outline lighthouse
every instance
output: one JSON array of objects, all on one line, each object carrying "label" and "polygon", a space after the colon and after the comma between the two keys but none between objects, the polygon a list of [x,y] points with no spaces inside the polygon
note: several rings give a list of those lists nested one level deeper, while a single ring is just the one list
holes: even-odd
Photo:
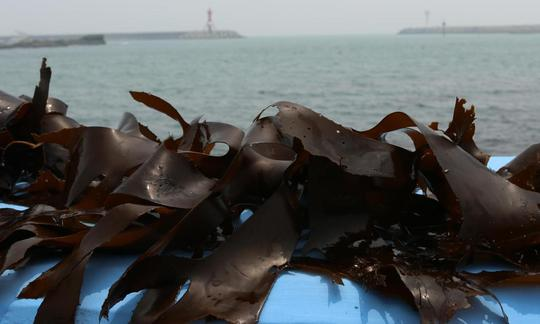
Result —
[{"label": "lighthouse", "polygon": [[213,17],[213,12],[211,8],[206,11],[207,15],[207,20],[205,26],[199,30],[179,32],[179,39],[225,39],[242,38],[242,36],[236,32],[232,30],[220,30],[216,29],[214,24]]},{"label": "lighthouse", "polygon": [[212,33],[214,29],[213,18],[213,13],[210,7],[207,11],[207,24],[206,22],[207,31],[208,33]]}]

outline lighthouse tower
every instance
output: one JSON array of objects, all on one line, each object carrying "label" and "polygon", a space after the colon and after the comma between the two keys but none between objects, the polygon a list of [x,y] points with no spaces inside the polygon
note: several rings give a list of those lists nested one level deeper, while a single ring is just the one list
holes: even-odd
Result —
[{"label": "lighthouse tower", "polygon": [[242,38],[242,36],[236,32],[232,30],[220,30],[216,29],[213,19],[213,12],[211,8],[208,8],[207,12],[207,17],[206,24],[198,30],[181,32],[179,34],[179,39],[221,39]]},{"label": "lighthouse tower", "polygon": [[206,26],[208,33],[212,33],[215,28],[214,29],[213,17],[213,13],[210,7],[207,12],[207,21]]}]

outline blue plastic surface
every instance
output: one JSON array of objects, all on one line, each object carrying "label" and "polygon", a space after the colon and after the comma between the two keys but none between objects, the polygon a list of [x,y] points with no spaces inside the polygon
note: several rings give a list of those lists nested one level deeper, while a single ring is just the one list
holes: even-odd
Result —
[{"label": "blue plastic surface", "polygon": [[[375,293],[367,291],[358,285],[344,279],[344,286],[333,284],[328,278],[296,272],[285,272],[276,282],[261,314],[260,323],[417,323],[419,319],[415,311],[399,300],[384,298]],[[88,265],[81,294],[81,303],[77,315],[77,323],[97,323],[99,310],[111,284],[117,280],[127,266],[134,260],[136,256],[115,256],[96,254]],[[17,272],[9,271],[0,276],[0,324],[9,323],[31,323],[42,300],[16,300],[15,296],[30,281],[60,260],[52,256],[50,259],[30,262],[27,266]],[[495,293],[502,302],[511,323],[540,323],[540,286],[514,288],[494,289]],[[459,312],[451,322],[455,323],[501,323],[499,306],[488,297],[480,297],[475,300],[472,308]],[[132,311],[142,294],[137,293],[130,295],[123,301],[112,309],[109,322],[102,319],[101,323],[128,323]],[[490,162],[490,168],[497,169],[509,161],[511,157],[494,157]]]}]

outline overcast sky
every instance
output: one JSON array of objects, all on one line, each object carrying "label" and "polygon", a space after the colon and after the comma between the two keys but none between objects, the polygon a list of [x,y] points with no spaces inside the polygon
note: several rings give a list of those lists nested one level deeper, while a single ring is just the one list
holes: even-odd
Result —
[{"label": "overcast sky", "polygon": [[425,25],[425,11],[430,10],[430,25],[440,25],[444,19],[448,26],[463,25],[540,24],[540,0],[151,0],[0,0],[0,35],[11,35],[18,31],[30,34],[40,34],[149,31],[171,31],[200,29],[205,25],[207,7],[214,9],[214,19],[217,29],[233,29],[245,35],[280,35],[394,33],[404,27]]}]

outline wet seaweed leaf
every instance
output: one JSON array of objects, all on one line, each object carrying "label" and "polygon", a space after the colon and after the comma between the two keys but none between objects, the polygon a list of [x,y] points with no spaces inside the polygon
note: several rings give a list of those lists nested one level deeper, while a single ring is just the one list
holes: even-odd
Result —
[{"label": "wet seaweed leaf", "polygon": [[205,177],[183,154],[172,151],[165,142],[156,152],[109,196],[107,204],[109,206],[135,199],[146,202],[176,208],[191,209],[207,195],[215,184],[216,181]]},{"label": "wet seaweed leaf", "polygon": [[93,198],[97,203],[102,205],[107,195],[111,192],[121,183],[122,177],[126,176],[128,172],[142,164],[157,148],[157,143],[147,139],[123,133],[114,129],[99,127],[80,127],[76,128],[68,128],[57,132],[34,136],[38,142],[59,144],[69,149],[71,156],[66,173],[66,205],[71,206],[76,202],[93,181],[100,182],[94,186],[98,189]]},{"label": "wet seaweed leaf", "polygon": [[158,97],[148,93],[142,92],[131,91],[130,93],[133,99],[146,105],[146,106],[156,110],[170,117],[178,122],[185,133],[189,127],[189,125],[183,118],[177,110],[170,104],[164,100]]},{"label": "wet seaweed leaf", "polygon": [[474,141],[473,138],[475,131],[475,126],[474,122],[475,118],[475,107],[471,106],[468,110],[464,106],[467,100],[456,98],[456,102],[453,117],[445,133],[446,135],[462,148],[473,156],[485,165],[488,163],[490,156],[487,154],[479,150]]},{"label": "wet seaweed leaf", "polygon": [[192,260],[171,256],[156,256],[148,258],[138,264],[136,270],[130,272],[128,277],[124,277],[120,285],[115,286],[104,305],[104,314],[116,302],[131,292],[147,288],[157,288],[189,280],[189,289],[179,302],[169,308],[156,319],[160,323],[187,322],[211,315],[234,323],[252,322],[256,320],[268,293],[279,272],[279,267],[285,265],[292,254],[298,238],[298,231],[295,218],[295,207],[291,206],[292,196],[283,186],[245,223],[233,237],[203,260]]},{"label": "wet seaweed leaf", "polygon": [[540,192],[540,144],[536,144],[529,147],[504,166],[499,169],[497,173],[512,183],[524,189],[532,191]]}]

